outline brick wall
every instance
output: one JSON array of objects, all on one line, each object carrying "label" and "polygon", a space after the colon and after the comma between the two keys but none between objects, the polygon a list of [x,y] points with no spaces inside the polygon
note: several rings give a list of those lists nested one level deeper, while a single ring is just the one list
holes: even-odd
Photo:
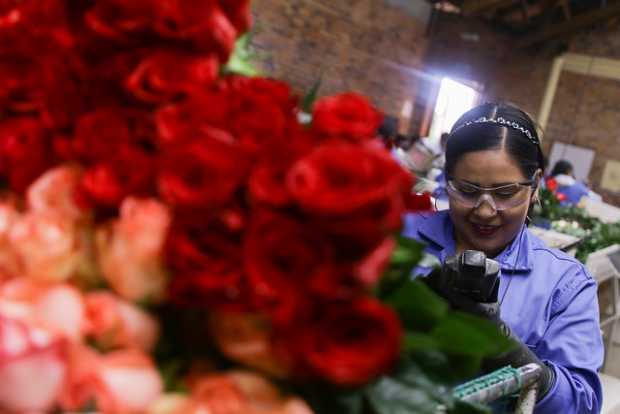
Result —
[{"label": "brick wall", "polygon": [[426,61],[428,70],[436,74],[479,83],[483,88],[480,92],[484,101],[510,101],[535,116],[538,110],[544,92],[544,88],[555,50],[554,46],[529,50],[517,50],[513,46],[515,38],[508,35],[499,33],[497,29],[489,26],[486,22],[475,19],[466,19],[454,14],[442,14],[438,21],[433,34]]},{"label": "brick wall", "polygon": [[[388,114],[399,116],[405,102],[414,98],[418,89],[423,57],[427,43],[425,35],[427,14],[431,8],[425,0],[402,1],[391,0],[254,0],[253,4],[256,32],[253,45],[262,53],[260,67],[263,73],[290,82],[299,93],[307,91],[323,72],[323,79],[320,91],[322,95],[352,90],[360,92],[372,98],[375,104]],[[398,4],[409,3],[409,10]]]},{"label": "brick wall", "polygon": [[581,32],[578,36],[574,36],[571,42],[570,48],[571,52],[587,54],[609,58],[620,59],[620,29],[612,27],[603,24],[587,31]]},{"label": "brick wall", "polygon": [[[536,117],[538,112],[553,59],[567,47],[554,43],[527,50],[518,50],[513,47],[515,38],[502,33],[483,22],[449,14],[442,14],[430,39],[425,33],[428,16],[421,11],[427,3],[422,0],[254,0],[253,6],[257,30],[254,45],[263,55],[260,66],[265,74],[289,81],[301,93],[308,90],[323,71],[322,95],[354,89],[370,97],[387,114],[399,117],[405,101],[411,100],[413,104],[411,132],[424,122],[424,112],[433,106],[439,80],[447,76],[484,85],[481,91],[484,100],[500,100],[513,102]],[[593,189],[602,193],[606,201],[620,205],[620,196],[601,191],[599,185],[606,160],[620,158],[620,89],[620,82],[562,73],[542,147],[548,151],[555,140],[595,149],[596,155],[590,177]],[[620,31],[599,27],[574,37],[567,48],[573,52],[620,59]],[[403,8],[405,3],[418,7],[417,14]]]},{"label": "brick wall", "polygon": [[578,74],[563,72],[560,79],[549,120],[547,134],[551,141],[555,140],[592,149],[596,152],[589,178],[590,184],[593,190],[601,194],[606,201],[616,205],[620,205],[620,195],[600,189],[600,183],[606,163],[610,160],[620,160],[620,81],[586,76]]},{"label": "brick wall", "polygon": [[[435,73],[442,72],[450,76],[478,81],[485,86],[482,93],[485,100],[503,100],[513,102],[535,117],[538,113],[553,59],[567,47],[554,43],[528,50],[517,50],[513,48],[514,38],[500,33],[483,22],[452,15],[442,15],[430,43],[427,59],[428,69]],[[602,195],[606,201],[620,206],[620,194],[614,194],[600,189],[600,181],[607,160],[620,160],[620,86],[620,82],[563,72],[560,79],[546,131],[543,136],[543,149],[548,153],[554,141],[558,141],[593,149],[596,153],[589,178],[592,189]],[[590,55],[620,59],[620,30],[610,30],[606,28],[597,28],[573,37],[568,45],[568,51]]]}]

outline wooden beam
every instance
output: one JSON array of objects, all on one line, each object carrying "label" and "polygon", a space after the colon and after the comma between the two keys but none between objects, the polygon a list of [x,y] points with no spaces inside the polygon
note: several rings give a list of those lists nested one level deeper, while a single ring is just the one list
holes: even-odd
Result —
[{"label": "wooden beam", "polygon": [[568,0],[560,0],[560,4],[565,18],[567,20],[571,20],[572,16],[572,15],[569,2]]},{"label": "wooden beam", "polygon": [[499,7],[503,7],[511,5],[515,0],[464,0],[461,9],[464,15],[472,15],[491,10]]},{"label": "wooden beam", "polygon": [[529,22],[529,11],[528,6],[526,0],[520,0],[520,4],[522,11],[523,20],[525,23]]},{"label": "wooden beam", "polygon": [[598,9],[585,13],[577,15],[573,15],[570,21],[548,26],[536,33],[526,37],[517,43],[517,47],[523,48],[531,46],[539,43],[565,34],[574,32],[582,28],[590,26],[595,23],[609,19],[620,14],[620,1],[617,1],[602,9]]}]

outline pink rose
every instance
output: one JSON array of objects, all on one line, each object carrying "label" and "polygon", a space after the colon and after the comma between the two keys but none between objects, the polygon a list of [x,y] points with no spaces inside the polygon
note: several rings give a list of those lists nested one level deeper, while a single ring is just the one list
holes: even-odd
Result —
[{"label": "pink rose", "polygon": [[[147,414],[172,414],[180,412],[179,410],[189,406],[190,402],[190,398],[186,394],[176,393],[165,393],[158,398],[147,410]],[[185,412],[183,414],[193,414],[191,413]]]},{"label": "pink rose", "polygon": [[209,320],[209,327],[212,338],[220,351],[230,359],[274,376],[285,377],[288,371],[281,361],[277,359],[272,348],[271,337],[272,332],[267,320],[256,315],[228,313],[228,314],[214,313]]},{"label": "pink rose", "polygon": [[81,341],[86,326],[84,300],[80,292],[75,288],[66,284],[49,285],[25,278],[15,278],[0,285],[0,313],[8,317],[21,320],[29,324],[46,330],[64,338],[74,341]]},{"label": "pink rose", "polygon": [[96,292],[86,295],[86,309],[89,326],[89,333],[97,342],[101,346],[105,348],[124,347],[136,347],[148,353],[154,346],[158,338],[159,328],[155,319],[150,315],[131,303],[125,301],[107,292]]},{"label": "pink rose", "polygon": [[0,203],[0,281],[2,279],[20,274],[20,266],[18,258],[14,250],[11,245],[10,232],[14,224],[19,218],[19,213],[15,208],[15,206],[9,203]]},{"label": "pink rose", "polygon": [[163,387],[163,382],[153,362],[145,355],[137,351],[127,350],[113,352],[102,357],[100,363],[99,370],[96,376],[97,380],[95,396],[97,406],[102,412],[112,413],[142,412],[161,394]]},{"label": "pink rose", "polygon": [[166,286],[167,278],[162,261],[162,250],[166,237],[171,218],[168,208],[163,204],[153,199],[138,199],[130,197],[124,200],[120,209],[120,218],[109,225],[100,228],[97,232],[96,240],[99,262],[103,275],[112,288],[124,298],[134,301],[145,299],[157,300],[162,298]]},{"label": "pink rose", "polygon": [[68,377],[60,398],[60,403],[64,410],[78,410],[90,401],[94,401],[99,412],[109,414],[144,413],[150,405],[159,398],[163,388],[162,380],[152,361],[144,354],[137,350],[123,350],[115,351],[105,355],[100,355],[92,350],[85,347],[74,347],[70,352]]},{"label": "pink rose", "polygon": [[77,341],[81,339],[85,326],[85,311],[83,298],[80,292],[76,289],[68,285],[58,285],[50,288],[40,295],[40,296],[34,304],[34,313],[48,326],[56,330],[68,338]]},{"label": "pink rose", "polygon": [[29,412],[46,412],[51,409],[61,390],[66,373],[66,362],[64,358],[64,346],[63,342],[46,331],[34,328],[22,322],[5,317],[0,314],[0,385],[0,412],[24,413]]},{"label": "pink rose", "polygon": [[75,196],[80,180],[81,173],[79,169],[75,167],[65,165],[54,168],[47,171],[28,187],[26,195],[28,206],[31,211],[39,213],[47,213],[51,212],[69,219],[78,219],[83,217],[85,213],[75,202]]},{"label": "pink rose", "polygon": [[76,224],[68,218],[55,214],[29,212],[22,216],[15,222],[10,231],[9,240],[19,259],[21,261],[23,276],[45,281],[65,281],[75,274],[83,261],[86,253],[85,248],[81,243],[81,239]]},{"label": "pink rose", "polygon": [[191,400],[180,406],[173,414],[197,414],[205,412],[232,414],[243,413],[282,414],[312,414],[311,409],[300,399],[283,395],[278,388],[261,376],[250,372],[242,371],[234,371],[226,373],[209,374],[199,378],[191,385]]}]

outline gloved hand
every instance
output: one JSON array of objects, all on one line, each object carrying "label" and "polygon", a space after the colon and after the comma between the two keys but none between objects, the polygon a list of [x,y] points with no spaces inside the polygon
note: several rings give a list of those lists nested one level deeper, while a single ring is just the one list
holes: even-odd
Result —
[{"label": "gloved hand", "polygon": [[502,355],[483,361],[483,372],[490,372],[507,365],[518,368],[530,363],[535,363],[541,367],[542,371],[538,381],[539,385],[538,400],[542,399],[553,386],[555,382],[555,372],[538,358],[517,336],[513,334],[510,328],[501,318],[498,297],[499,284],[497,278],[499,271],[499,265],[495,262],[486,258],[483,252],[466,251],[459,255],[447,259],[441,271],[430,275],[425,280],[430,287],[449,302],[452,308],[461,311],[475,315],[493,322],[504,335],[512,340],[515,344],[513,349]]}]

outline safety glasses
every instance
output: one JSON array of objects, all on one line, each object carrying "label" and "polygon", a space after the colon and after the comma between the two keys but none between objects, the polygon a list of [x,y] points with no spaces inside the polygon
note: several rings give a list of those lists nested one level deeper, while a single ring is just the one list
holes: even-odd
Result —
[{"label": "safety glasses", "polygon": [[535,188],[536,184],[533,176],[532,180],[521,182],[512,183],[495,187],[483,187],[464,181],[452,178],[449,178],[447,182],[447,191],[449,196],[467,208],[477,208],[485,201],[494,208],[497,212],[519,206],[528,201],[529,197],[529,190]]}]

